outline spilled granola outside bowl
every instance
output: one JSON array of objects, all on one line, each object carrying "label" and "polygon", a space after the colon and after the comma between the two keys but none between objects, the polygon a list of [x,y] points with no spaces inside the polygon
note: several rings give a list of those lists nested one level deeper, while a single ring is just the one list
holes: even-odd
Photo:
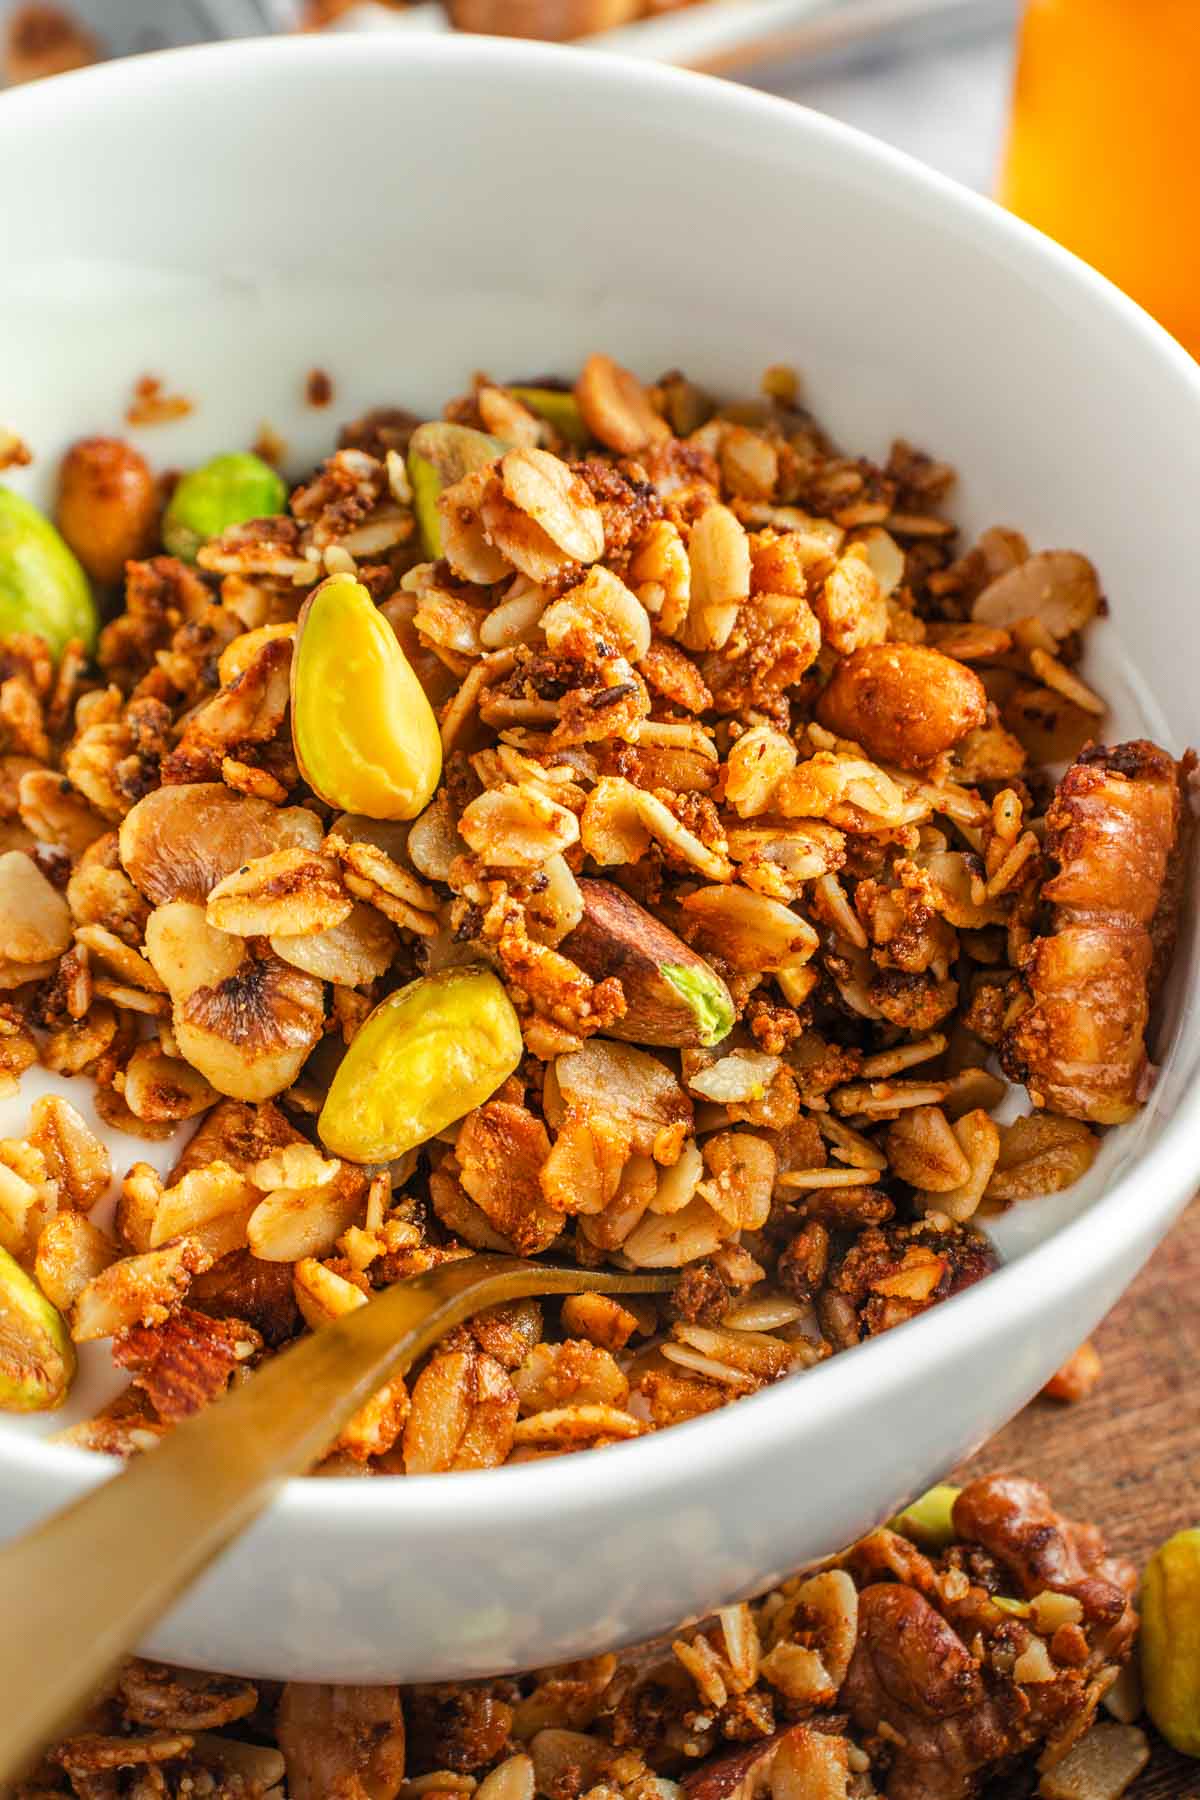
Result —
[{"label": "spilled granola outside bowl", "polygon": [[[800,1556],[752,1517],[731,1530],[735,1470],[757,1468],[756,1508],[779,1513],[786,1492],[762,1489],[774,1433],[831,1431],[813,1519],[844,1494],[877,1516],[935,1474],[972,1431],[984,1431],[1059,1362],[1163,1227],[1149,1216],[1090,1270],[1076,1257],[1075,1318],[1015,1290],[1024,1220],[1079,1206],[1079,1231],[1147,1128],[1150,1010],[1168,975],[1184,882],[1183,741],[1132,718],[1121,660],[1095,651],[1113,553],[1071,502],[1062,538],[956,452],[973,522],[915,402],[913,437],[861,455],[903,419],[893,398],[858,436],[838,415],[836,367],[811,320],[791,338],[800,367],[738,378],[686,330],[661,353],[637,350],[629,329],[482,336],[446,325],[438,368],[452,368],[436,395],[400,358],[354,360],[299,302],[252,423],[224,425],[235,384],[180,376],[175,344],[120,416],[145,364],[127,360],[119,393],[43,436],[20,416],[4,421],[35,453],[0,496],[0,599],[5,633],[4,1046],[12,1086],[0,1152],[5,1406],[54,1432],[56,1447],[4,1430],[14,1447],[14,1526],[28,1516],[40,1469],[61,1498],[90,1476],[77,1446],[120,1455],[151,1449],[160,1436],[299,1335],[360,1306],[379,1287],[475,1249],[680,1271],[670,1299],[525,1301],[492,1310],[394,1381],[247,1543],[272,1646],[229,1648],[242,1623],[208,1620],[176,1655],[225,1667],[368,1674],[405,1657],[466,1673],[605,1642],[677,1616],[682,1596],[763,1584]],[[418,1642],[363,1604],[391,1508],[409,1557],[428,1551]],[[643,1554],[614,1539],[591,1560],[567,1545],[633,1501],[636,1538],[667,1507],[675,1547],[639,1600],[628,1596]],[[364,79],[361,50],[262,52],[261,77]],[[433,1548],[477,1535],[482,1595],[443,1604],[456,1558]],[[447,78],[481,67],[478,47],[421,52]],[[505,51],[514,81],[548,82],[558,59]],[[706,1507],[690,1508],[685,1471],[729,1467]],[[295,1559],[296,1533],[344,1532],[344,1551]],[[339,1620],[320,1644],[299,1643],[288,1618]],[[186,86],[223,53],[159,65]],[[509,1529],[522,1548],[494,1571],[489,1534]],[[599,1589],[622,1588],[616,1619],[586,1618]],[[881,155],[833,133],[830,162]],[[1027,1321],[996,1361],[1005,1312]],[[698,107],[726,109],[703,84],[682,83]],[[130,72],[79,79],[97,96]],[[830,129],[806,120],[804,159]]]}]

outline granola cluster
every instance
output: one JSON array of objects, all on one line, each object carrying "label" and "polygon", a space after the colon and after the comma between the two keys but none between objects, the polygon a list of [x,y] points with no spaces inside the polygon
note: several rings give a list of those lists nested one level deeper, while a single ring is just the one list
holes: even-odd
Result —
[{"label": "granola cluster", "polygon": [[418,1800],[853,1800],[973,1800],[988,1779],[1035,1758],[1044,1800],[1116,1800],[1147,1758],[1145,1738],[1130,1725],[1093,1724],[1098,1706],[1128,1659],[1137,1627],[1132,1566],[1107,1558],[1098,1530],[1060,1518],[1036,1483],[1007,1475],[975,1481],[958,1495],[942,1545],[926,1554],[894,1529],[877,1529],[829,1567],[793,1578],[756,1603],[733,1606],[668,1641],[504,1680],[403,1688],[254,1683],[133,1661],[72,1737],[55,1747],[16,1800],[43,1800],[69,1792],[88,1800],[192,1795],[228,1800]]},{"label": "granola cluster", "polygon": [[[996,528],[964,552],[943,509],[953,472],[901,441],[883,465],[841,454],[798,400],[788,371],[769,371],[763,401],[722,408],[678,373],[649,386],[597,354],[572,389],[475,383],[431,430],[457,445],[453,480],[408,450],[418,419],[393,406],[360,418],[281,512],[199,538],[194,563],[159,553],[136,450],[75,447],[68,469],[124,472],[59,522],[89,567],[136,543],[94,664],[75,642],[56,661],[33,635],[0,640],[0,1076],[12,1092],[26,1067],[92,1078],[99,1119],[131,1141],[109,1220],[110,1157],[65,1091],[35,1103],[27,1137],[0,1142],[0,1242],[63,1317],[76,1343],[110,1337],[131,1390],[72,1440],[125,1454],[142,1448],[296,1335],[361,1305],[379,1287],[480,1249],[679,1272],[666,1300],[585,1296],[507,1305],[455,1331],[406,1383],[394,1381],[333,1445],[323,1469],[400,1473],[490,1466],[619,1441],[712,1410],[911,1318],[986,1274],[993,1260],[979,1217],[1077,1179],[1095,1156],[1096,1124],[1127,1115],[1144,1091],[1148,993],[1169,952],[1180,814],[1176,765],[1151,745],[1088,753],[1054,799],[1047,766],[1075,757],[1105,711],[1076,671],[1082,634],[1103,603],[1088,561]],[[513,1068],[492,1093],[388,1163],[354,1161],[319,1123],[334,1078],[374,1007],[406,982],[466,965],[493,971],[520,1028]],[[372,755],[320,737],[325,693],[304,688],[300,606],[321,583],[353,589],[415,686],[442,772],[412,719],[361,701]],[[381,792],[376,743],[401,733],[416,817],[341,812],[322,797],[330,769]],[[996,1049],[1015,1080],[1028,1076],[1035,1108],[1002,1126]],[[165,1179],[135,1149],[192,1122],[195,1132]],[[384,1122],[407,1098],[384,1089],[372,1098]],[[1107,1037],[1087,1035],[1102,980]],[[1111,968],[1114,931],[1138,953]]]}]

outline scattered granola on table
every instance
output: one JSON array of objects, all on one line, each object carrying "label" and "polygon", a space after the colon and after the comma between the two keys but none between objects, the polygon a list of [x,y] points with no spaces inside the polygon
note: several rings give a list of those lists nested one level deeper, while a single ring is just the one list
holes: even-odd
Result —
[{"label": "scattered granola on table", "polygon": [[891,1528],[876,1530],[829,1566],[793,1578],[758,1602],[731,1606],[671,1639],[515,1678],[408,1688],[257,1684],[133,1661],[77,1733],[53,1749],[19,1800],[72,1792],[80,1796],[210,1795],[212,1800],[404,1800],[431,1793],[495,1800],[928,1800],[972,1800],[990,1779],[1022,1766],[1046,1800],[1118,1800],[1147,1758],[1146,1740],[1137,1727],[1095,1722],[1098,1705],[1130,1657],[1137,1628],[1133,1566],[1108,1558],[1098,1529],[1060,1518],[1037,1483],[994,1475],[958,1490],[939,1543],[926,1550]]},{"label": "scattered granola on table", "polygon": [[[1103,606],[1097,574],[1077,551],[1032,552],[1016,530],[995,528],[964,551],[943,508],[953,471],[901,441],[882,465],[841,454],[797,401],[794,376],[770,370],[763,402],[722,409],[677,372],[651,386],[597,354],[575,384],[475,382],[436,422],[385,404],[343,428],[340,447],[292,493],[257,455],[230,450],[178,478],[166,504],[141,454],[113,439],[84,440],[64,460],[57,527],[0,489],[0,920],[0,1081],[11,1095],[28,1067],[90,1080],[100,1121],[129,1142],[114,1171],[71,1086],[35,1102],[25,1135],[0,1142],[0,1307],[20,1324],[0,1349],[0,1405],[47,1408],[64,1398],[77,1345],[108,1338],[131,1389],[70,1441],[130,1455],[294,1338],[360,1305],[377,1288],[478,1249],[681,1271],[669,1299],[521,1301],[453,1331],[406,1383],[393,1381],[331,1447],[323,1473],[397,1474],[496,1465],[622,1441],[708,1411],[902,1323],[987,1274],[995,1259],[978,1219],[1086,1172],[1103,1125],[1129,1116],[1148,1090],[1148,1010],[1168,964],[1181,878],[1180,768],[1152,744],[1091,748],[1105,705],[1077,674],[1084,632]],[[139,1145],[191,1130],[162,1177]],[[1002,1066],[1033,1102],[1001,1124]],[[103,589],[124,578],[99,635],[88,575]]]}]

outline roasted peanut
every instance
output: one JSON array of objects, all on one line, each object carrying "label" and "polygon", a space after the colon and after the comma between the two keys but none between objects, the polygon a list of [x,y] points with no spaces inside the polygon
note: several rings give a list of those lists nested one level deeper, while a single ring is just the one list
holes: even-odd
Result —
[{"label": "roasted peanut", "polygon": [[987,701],[983,685],[971,670],[940,652],[919,644],[889,643],[858,648],[838,664],[818,703],[818,719],[829,729],[862,745],[873,758],[916,770],[930,763],[986,720]]},{"label": "roasted peanut", "polygon": [[626,455],[634,455],[653,441],[669,436],[669,427],[653,407],[644,387],[631,372],[604,355],[592,354],[585,364],[575,388],[575,397],[583,420],[589,432],[603,444]]},{"label": "roasted peanut", "polygon": [[155,483],[145,460],[135,448],[117,439],[98,437],[78,441],[67,453],[60,468],[55,522],[91,579],[105,585],[120,581],[126,561],[146,554],[153,543],[158,505]]}]

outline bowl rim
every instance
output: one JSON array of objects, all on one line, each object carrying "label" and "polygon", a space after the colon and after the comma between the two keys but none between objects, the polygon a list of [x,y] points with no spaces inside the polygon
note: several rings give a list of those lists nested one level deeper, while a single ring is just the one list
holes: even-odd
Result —
[{"label": "bowl rim", "polygon": [[[865,1387],[882,1399],[901,1386],[908,1390],[952,1368],[961,1320],[970,1308],[973,1340],[1009,1338],[1035,1318],[1058,1273],[1063,1297],[1111,1264],[1124,1246],[1136,1253],[1129,1280],[1200,1179],[1200,1071],[1195,1067],[1152,1146],[1078,1217],[976,1285],[905,1324],[901,1356],[890,1332],[805,1372],[803,1390],[786,1381],[709,1414],[594,1455],[562,1457],[515,1467],[370,1482],[347,1477],[290,1479],[260,1517],[303,1530],[333,1524],[366,1528],[476,1525],[497,1506],[535,1522],[568,1509],[595,1514],[629,1499],[632,1487],[644,1498],[676,1488],[684,1471],[690,1485],[772,1437],[780,1442],[799,1418],[810,1428],[852,1406]],[[243,79],[309,60],[377,73],[382,59],[401,80],[436,75],[449,64],[503,76],[505,70],[557,83],[569,60],[572,81],[619,94],[623,106],[643,101],[709,118],[718,131],[805,141],[819,153],[837,152],[869,179],[894,185],[920,215],[939,214],[1024,267],[1040,267],[1059,296],[1100,320],[1193,396],[1200,428],[1200,365],[1134,302],[1077,257],[989,200],[868,134],[791,101],[705,75],[589,49],[488,37],[335,34],[231,41],[183,47],[112,61],[0,94],[0,138],[52,122],[63,105],[103,112],[168,78],[210,82],[224,64]],[[121,1466],[113,1457],[0,1430],[0,1472],[42,1477],[64,1503],[102,1481]],[[1190,982],[1175,1034],[1200,995],[1199,976]]]}]

